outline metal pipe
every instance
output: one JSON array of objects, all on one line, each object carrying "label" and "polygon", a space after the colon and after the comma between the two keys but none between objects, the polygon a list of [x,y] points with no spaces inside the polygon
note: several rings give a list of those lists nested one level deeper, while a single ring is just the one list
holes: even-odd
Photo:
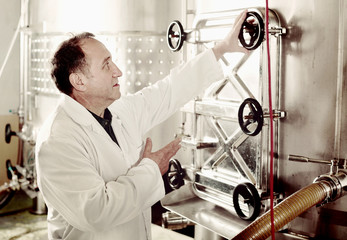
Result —
[{"label": "metal pipe", "polygon": [[346,195],[347,193],[347,170],[345,169],[340,169],[336,170],[335,174],[325,174],[318,177],[313,181],[316,182],[326,182],[329,186],[331,190],[325,202],[331,202]]},{"label": "metal pipe", "polygon": [[[318,204],[324,201],[329,195],[330,187],[325,181],[321,181],[312,184],[298,191],[283,201],[274,208],[274,219],[275,231],[277,231],[283,227],[286,224],[291,221],[299,215],[307,210],[313,206]],[[268,238],[271,234],[270,211],[263,215],[252,223],[246,228],[233,238],[233,240],[242,240],[246,239],[251,240],[259,239],[260,240],[264,240]]]},{"label": "metal pipe", "polygon": [[338,55],[337,78],[336,102],[335,125],[335,129],[334,150],[334,157],[338,159],[340,158],[341,132],[342,109],[343,99],[344,74],[344,38],[344,0],[339,0],[339,22],[338,35],[339,33],[338,40]]},{"label": "metal pipe", "polygon": [[20,87],[19,104],[18,113],[20,125],[20,131],[25,121],[25,116],[26,112],[25,105],[25,93],[26,95],[25,88],[26,83],[25,80],[26,78],[25,73],[26,75],[25,66],[26,61],[25,58],[28,54],[26,51],[25,33],[24,34],[23,29],[27,26],[28,22],[28,0],[21,0],[21,13],[20,22],[19,20],[21,30],[20,33]]},{"label": "metal pipe", "polygon": [[314,159],[302,156],[294,155],[289,155],[288,158],[289,161],[305,162],[310,163],[314,163],[325,164],[330,165],[331,163],[331,161],[318,159]]},{"label": "metal pipe", "polygon": [[185,228],[190,225],[194,225],[189,220],[175,213],[171,212],[166,212],[162,214],[162,227],[167,228],[173,230],[179,230]]}]

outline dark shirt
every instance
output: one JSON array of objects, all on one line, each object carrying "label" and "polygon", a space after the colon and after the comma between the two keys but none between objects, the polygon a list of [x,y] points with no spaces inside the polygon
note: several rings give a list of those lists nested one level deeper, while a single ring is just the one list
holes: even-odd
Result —
[{"label": "dark shirt", "polygon": [[112,119],[112,115],[110,111],[106,108],[104,114],[104,118],[101,117],[93,113],[94,112],[89,111],[93,116],[101,125],[105,130],[114,142],[119,146],[118,142],[114,133],[113,129],[111,125]]}]

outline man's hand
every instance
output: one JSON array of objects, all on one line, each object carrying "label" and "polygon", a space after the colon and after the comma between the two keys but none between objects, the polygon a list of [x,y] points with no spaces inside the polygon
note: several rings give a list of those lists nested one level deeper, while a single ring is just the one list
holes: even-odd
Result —
[{"label": "man's hand", "polygon": [[176,153],[180,148],[180,146],[181,138],[177,138],[161,149],[155,152],[152,152],[152,142],[150,138],[146,138],[146,143],[142,157],[143,158],[148,158],[156,162],[160,169],[162,175],[166,173],[168,169],[169,165],[169,161]]},{"label": "man's hand", "polygon": [[219,60],[221,56],[228,52],[239,52],[248,53],[248,50],[239,45],[238,38],[239,32],[240,34],[241,27],[246,18],[247,10],[244,10],[236,19],[233,28],[228,34],[222,41],[217,43],[213,50],[217,60]]}]

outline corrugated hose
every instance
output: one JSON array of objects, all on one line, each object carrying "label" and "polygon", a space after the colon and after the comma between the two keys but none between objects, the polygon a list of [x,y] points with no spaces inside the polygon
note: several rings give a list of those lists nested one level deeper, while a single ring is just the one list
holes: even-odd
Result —
[{"label": "corrugated hose", "polygon": [[[291,221],[299,215],[307,210],[313,206],[323,202],[327,197],[328,194],[326,184],[323,182],[316,182],[296,192],[287,198],[277,205],[274,209],[274,223],[275,231],[279,230],[285,225]],[[264,240],[268,238],[271,234],[271,220],[270,211],[269,211],[263,215],[253,222],[236,236],[231,240]]]}]

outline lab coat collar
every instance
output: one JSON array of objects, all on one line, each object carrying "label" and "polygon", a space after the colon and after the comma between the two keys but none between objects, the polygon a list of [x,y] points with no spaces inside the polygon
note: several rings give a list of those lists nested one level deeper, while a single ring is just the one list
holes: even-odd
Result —
[{"label": "lab coat collar", "polygon": [[[72,120],[81,125],[91,130],[108,138],[113,142],[113,141],[108,135],[108,134],[102,126],[85,107],[75,100],[69,96],[64,94],[63,100],[62,101],[61,106],[65,111],[72,119]],[[112,122],[112,126],[115,134],[119,145],[113,143],[118,147],[122,149],[128,149],[126,145],[122,139],[121,125],[122,125],[121,121],[117,115],[113,115]]]},{"label": "lab coat collar", "polygon": [[102,128],[102,127],[92,115],[85,107],[75,100],[69,96],[64,94],[63,101],[61,105],[62,107],[71,118],[77,123],[86,127],[88,127],[93,130],[99,133],[103,133],[105,132]]}]

